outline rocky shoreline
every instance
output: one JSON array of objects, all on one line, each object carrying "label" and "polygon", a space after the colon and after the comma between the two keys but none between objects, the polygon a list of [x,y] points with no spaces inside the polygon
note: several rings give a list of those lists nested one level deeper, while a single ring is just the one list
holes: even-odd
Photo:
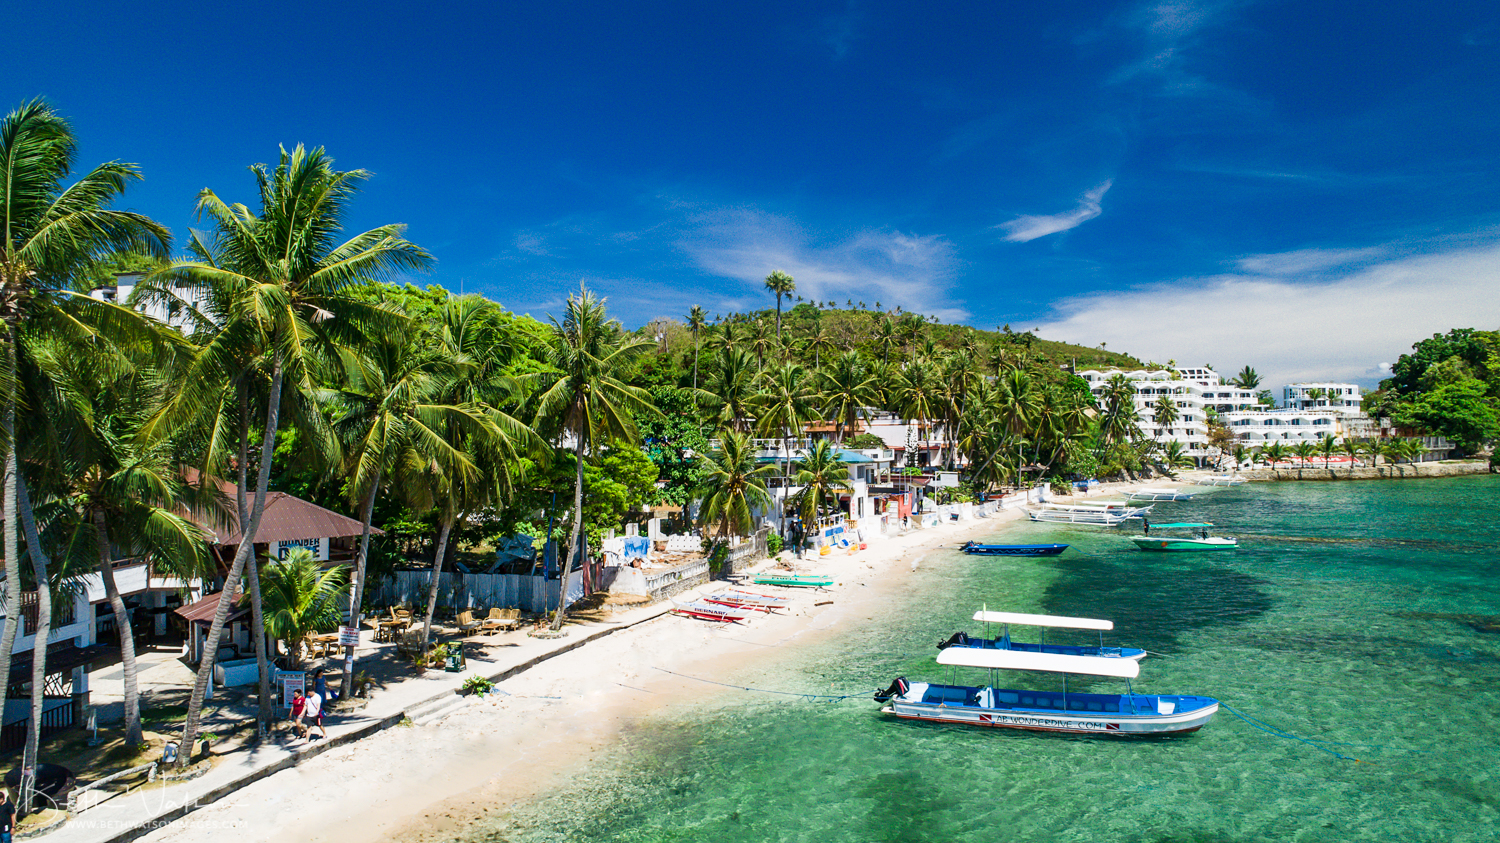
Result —
[{"label": "rocky shoreline", "polygon": [[1383,464],[1371,467],[1341,468],[1337,467],[1327,468],[1316,466],[1300,469],[1261,469],[1239,472],[1247,480],[1263,482],[1371,480],[1447,477],[1485,474],[1492,473],[1488,460],[1449,460],[1409,464]]}]

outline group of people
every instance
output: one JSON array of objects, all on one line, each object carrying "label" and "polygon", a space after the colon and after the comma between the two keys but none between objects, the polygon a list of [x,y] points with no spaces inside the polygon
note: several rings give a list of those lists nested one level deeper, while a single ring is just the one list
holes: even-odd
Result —
[{"label": "group of people", "polygon": [[292,728],[299,738],[309,738],[314,729],[321,733],[320,737],[326,739],[328,736],[323,723],[325,705],[331,701],[326,680],[321,669],[313,673],[313,689],[305,695],[302,689],[294,689],[291,707]]}]

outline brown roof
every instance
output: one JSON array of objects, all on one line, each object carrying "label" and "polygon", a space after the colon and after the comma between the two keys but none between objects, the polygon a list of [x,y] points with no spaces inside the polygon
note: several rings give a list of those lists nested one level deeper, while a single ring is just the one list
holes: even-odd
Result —
[{"label": "brown roof", "polygon": [[[267,492],[264,514],[254,537],[256,544],[313,538],[359,536],[363,526],[359,520],[347,517],[283,492]],[[237,516],[231,513],[231,527],[218,537],[217,542],[222,545],[238,545],[242,539]],[[383,535],[383,531],[372,527],[371,535]]]},{"label": "brown roof", "polygon": [[[192,623],[211,624],[223,591],[204,596],[191,604],[176,609],[175,613]],[[231,610],[226,622],[234,620],[248,613],[248,609],[236,607]]]}]

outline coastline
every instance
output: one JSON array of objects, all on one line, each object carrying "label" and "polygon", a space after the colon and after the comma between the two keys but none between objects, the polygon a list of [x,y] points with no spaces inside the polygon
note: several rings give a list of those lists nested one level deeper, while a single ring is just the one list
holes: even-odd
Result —
[{"label": "coastline", "polygon": [[1238,473],[1252,482],[1320,482],[1362,480],[1399,480],[1481,475],[1492,473],[1487,460],[1444,460],[1409,464],[1387,464],[1350,468],[1312,466],[1304,469],[1258,469]]},{"label": "coastline", "polygon": [[[753,618],[744,623],[724,626],[666,615],[564,654],[499,684],[506,696],[477,700],[428,725],[396,728],[328,751],[293,768],[265,778],[142,838],[153,841],[195,841],[204,827],[235,827],[239,843],[278,840],[290,826],[306,840],[374,841],[379,840],[427,841],[449,839],[476,821],[548,791],[564,775],[637,724],[673,704],[711,700],[727,689],[673,674],[722,681],[759,662],[792,656],[793,649],[835,632],[873,602],[888,598],[925,554],[993,531],[1025,517],[1019,508],[982,519],[947,524],[883,540],[856,554],[804,559],[798,570],[834,575],[835,586],[821,591],[763,588],[792,598],[786,613]],[[710,583],[678,597],[684,599],[723,587],[723,583]],[[1100,487],[1106,493],[1143,484],[1121,483]]]}]

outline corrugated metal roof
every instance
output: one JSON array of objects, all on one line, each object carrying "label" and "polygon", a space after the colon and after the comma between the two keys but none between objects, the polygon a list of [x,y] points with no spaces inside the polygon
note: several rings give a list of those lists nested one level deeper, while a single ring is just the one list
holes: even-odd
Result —
[{"label": "corrugated metal roof", "polygon": [[[309,502],[283,492],[268,492],[263,516],[255,537],[256,544],[314,538],[359,536],[363,526],[359,520],[341,515]],[[231,528],[218,536],[217,543],[224,545],[238,545],[242,538],[237,515],[232,513],[230,517]],[[383,531],[372,527],[372,535],[383,535]],[[232,498],[234,493],[232,486],[227,492]]]},{"label": "corrugated metal roof", "polygon": [[[211,624],[218,607],[222,592],[217,592],[206,596],[190,604],[176,609],[175,613],[181,616],[191,623]],[[232,621],[249,613],[247,608],[235,607],[231,609],[226,622]],[[236,602],[243,600],[245,595],[241,594]]]}]

